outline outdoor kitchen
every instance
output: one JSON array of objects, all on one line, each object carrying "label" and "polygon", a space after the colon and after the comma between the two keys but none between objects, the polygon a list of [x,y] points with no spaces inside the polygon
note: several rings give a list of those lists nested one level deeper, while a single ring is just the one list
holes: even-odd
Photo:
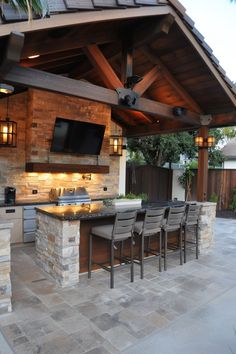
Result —
[{"label": "outdoor kitchen", "polygon": [[[133,353],[147,353],[146,339],[152,347],[150,353],[158,349],[161,353],[173,343],[168,353],[180,352],[193,353],[186,344],[197,352],[225,353],[235,347],[235,220],[216,219],[216,208],[222,205],[209,197],[209,156],[215,140],[210,131],[235,125],[236,92],[234,83],[229,79],[212,50],[179,0],[80,0],[72,2],[66,0],[25,2],[3,0],[0,14],[0,353],[41,354],[113,354],[124,353],[131,346],[144,342],[144,350],[134,349]],[[190,139],[197,171],[193,181],[192,198],[184,191],[190,192],[189,181],[182,181],[182,194],[173,193],[173,163],[178,160],[172,153],[159,156],[157,144],[149,149],[153,159],[143,159],[141,147],[141,139],[172,137],[186,133]],[[216,5],[209,14],[204,3],[203,12],[209,21],[216,13]],[[131,139],[136,140],[137,151],[130,149]],[[140,165],[127,164],[130,153],[134,153],[132,161]],[[152,345],[151,336],[160,338],[158,345]],[[221,185],[220,177],[213,175],[214,183]],[[181,144],[175,156],[185,152]],[[167,145],[176,147],[172,139],[167,139]],[[223,174],[225,182],[235,183]],[[153,167],[160,169],[157,175],[153,173]],[[142,193],[147,193],[147,197],[137,199]],[[17,3],[21,4],[19,11],[15,9]]]}]

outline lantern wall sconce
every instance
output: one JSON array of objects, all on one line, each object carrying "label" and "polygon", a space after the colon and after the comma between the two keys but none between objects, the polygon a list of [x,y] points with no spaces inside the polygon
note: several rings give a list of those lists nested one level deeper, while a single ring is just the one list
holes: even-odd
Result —
[{"label": "lantern wall sconce", "polygon": [[209,136],[206,138],[201,137],[203,136],[197,136],[194,138],[195,146],[198,146],[200,148],[210,148],[214,146],[215,146],[215,137],[213,136]]},{"label": "lantern wall sconce", "polygon": [[14,87],[10,85],[4,83],[0,83],[0,93],[6,94],[10,94],[14,92]]},{"label": "lantern wall sconce", "polygon": [[110,156],[122,156],[123,143],[123,139],[122,136],[116,135],[111,135],[110,138]]},{"label": "lantern wall sconce", "polygon": [[92,178],[92,177],[91,173],[85,173],[87,174],[83,174],[82,177],[83,180],[91,180]]},{"label": "lantern wall sconce", "polygon": [[10,118],[8,118],[8,110],[9,98],[7,98],[7,110],[6,119],[4,120],[0,120],[0,147],[16,147],[17,139],[17,123],[13,121],[10,120]]}]

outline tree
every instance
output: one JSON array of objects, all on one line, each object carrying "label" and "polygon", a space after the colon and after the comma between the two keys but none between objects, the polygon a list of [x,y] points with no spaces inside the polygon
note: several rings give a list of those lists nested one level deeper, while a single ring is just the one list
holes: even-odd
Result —
[{"label": "tree", "polygon": [[179,161],[180,154],[185,154],[189,158],[194,158],[197,150],[192,142],[193,138],[192,134],[187,132],[183,132],[183,133],[164,135],[149,136],[144,138],[134,139],[128,139],[128,148],[129,152],[138,152],[142,154],[145,161],[148,165],[163,166],[167,162],[171,163]]},{"label": "tree", "polygon": [[[144,160],[149,165],[158,166],[162,166],[166,163],[174,163],[179,162],[180,155],[184,154],[188,160],[194,160],[197,154],[198,148],[194,146],[194,140],[193,138],[196,132],[184,132],[176,134],[162,135],[151,136],[135,139],[128,139],[128,148],[130,155],[130,160],[138,162]],[[236,136],[236,130],[233,128],[224,128],[222,129],[214,129],[210,131],[210,135],[214,135],[216,140],[216,146],[209,150],[209,165],[212,167],[220,166],[224,160],[223,155],[219,147],[219,142],[223,141],[227,138],[231,138]],[[138,159],[133,158],[135,155]]]}]

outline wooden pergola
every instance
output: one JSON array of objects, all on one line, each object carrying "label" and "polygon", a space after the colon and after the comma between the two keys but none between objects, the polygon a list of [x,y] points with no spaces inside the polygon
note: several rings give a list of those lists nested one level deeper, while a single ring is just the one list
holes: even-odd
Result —
[{"label": "wooden pergola", "polygon": [[[218,61],[202,36],[194,26],[194,22],[188,17],[182,5],[176,0],[162,0],[84,1],[76,0],[72,2],[66,1],[61,11],[58,4],[51,2],[51,10],[50,17],[43,19],[36,19],[31,22],[25,21],[11,23],[6,9],[2,11],[2,17],[5,22],[0,25],[0,42],[1,54],[0,77],[1,81],[16,86],[16,93],[31,87],[73,96],[104,103],[112,106],[112,119],[122,127],[126,137],[135,137],[195,130],[199,129],[201,135],[206,139],[209,128],[236,125],[236,96],[233,84],[226,76]],[[207,193],[208,151],[205,147],[199,151],[198,187],[198,201],[205,201]],[[181,107],[180,113],[176,113],[176,107]],[[29,59],[33,55],[38,55],[36,59]]]}]

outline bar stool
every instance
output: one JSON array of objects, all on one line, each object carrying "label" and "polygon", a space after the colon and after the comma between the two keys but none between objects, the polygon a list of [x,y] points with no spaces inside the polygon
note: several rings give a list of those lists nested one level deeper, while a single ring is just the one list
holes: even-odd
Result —
[{"label": "bar stool", "polygon": [[[89,255],[88,274],[88,278],[91,278],[92,264],[97,264],[101,266],[105,270],[110,272],[110,288],[114,288],[114,253],[116,248],[115,243],[124,241],[130,238],[130,260],[129,262],[131,266],[131,281],[132,283],[134,278],[133,259],[133,231],[134,225],[136,218],[136,211],[130,211],[126,212],[118,212],[116,215],[114,224],[93,227],[90,234],[89,239]],[[107,262],[99,263],[93,261],[92,256],[93,239],[94,235],[96,237],[100,237],[109,241],[110,245],[110,258]],[[109,262],[109,266],[104,265]]]},{"label": "bar stool", "polygon": [[[186,213],[184,222],[183,226],[184,234],[184,263],[186,263],[187,253],[187,243],[193,244],[195,245],[196,259],[198,259],[199,249],[199,236],[198,238],[199,222],[201,206],[196,204],[187,204],[186,209]],[[189,240],[187,240],[187,231],[192,229],[194,231],[195,241]]]},{"label": "bar stool", "polygon": [[[140,259],[134,261],[140,265],[140,276],[142,280],[144,276],[144,253],[150,254],[154,255],[159,256],[159,270],[161,273],[161,259],[162,237],[162,226],[166,208],[158,208],[154,209],[147,209],[145,212],[145,217],[143,222],[136,222],[134,228],[134,233],[137,235],[141,235],[141,246]],[[150,248],[150,241],[151,237],[155,237],[158,243],[159,240],[159,253],[158,251],[158,247],[155,249]],[[146,238],[148,240],[148,244],[145,249],[145,242]]]},{"label": "bar stool", "polygon": [[162,229],[164,236],[164,270],[167,270],[167,256],[168,240],[168,236],[169,232],[179,231],[178,232],[178,237],[179,247],[176,248],[179,249],[180,255],[180,262],[181,266],[183,264],[182,257],[183,246],[182,241],[182,236],[183,220],[186,206],[184,205],[185,206],[175,207],[170,207],[168,213],[166,221],[162,227]]}]

